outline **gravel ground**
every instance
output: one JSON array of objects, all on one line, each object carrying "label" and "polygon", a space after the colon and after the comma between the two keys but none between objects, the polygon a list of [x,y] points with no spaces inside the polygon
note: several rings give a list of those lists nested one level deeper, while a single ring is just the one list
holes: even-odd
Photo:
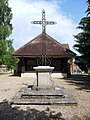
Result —
[{"label": "gravel ground", "polygon": [[[23,78],[15,76],[13,76],[9,74],[4,74],[6,75],[0,75],[0,120],[86,120],[90,120],[90,83],[90,78],[86,78],[85,75],[83,78],[75,77],[71,79],[65,79],[53,78],[54,83],[63,87],[71,94],[72,94],[77,101],[78,103],[76,106],[72,105],[71,106],[61,105],[20,105],[22,106],[16,105],[10,105],[9,103],[13,97],[22,87],[32,84],[35,80],[35,78],[34,77],[30,78]],[[87,119],[87,115],[89,118],[89,119]]]}]

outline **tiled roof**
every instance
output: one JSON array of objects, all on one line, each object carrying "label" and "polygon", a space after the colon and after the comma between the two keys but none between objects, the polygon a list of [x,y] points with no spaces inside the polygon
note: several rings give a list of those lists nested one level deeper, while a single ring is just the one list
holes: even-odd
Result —
[{"label": "tiled roof", "polygon": [[[37,56],[42,54],[42,34],[39,35],[29,42],[15,51],[13,54],[15,56],[26,56],[37,55]],[[69,49],[69,45],[68,44],[64,44],[64,45],[60,43],[53,38],[47,34],[46,35],[46,55],[60,55],[67,56],[71,54],[65,50],[68,49]]]},{"label": "tiled roof", "polygon": [[68,44],[62,44],[65,49],[70,49]]}]

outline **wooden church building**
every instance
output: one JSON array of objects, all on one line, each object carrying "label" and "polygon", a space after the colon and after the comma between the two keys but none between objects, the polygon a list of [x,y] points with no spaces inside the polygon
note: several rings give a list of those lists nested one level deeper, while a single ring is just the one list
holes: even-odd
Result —
[{"label": "wooden church building", "polygon": [[[73,64],[69,61],[73,61],[72,60],[74,56],[74,53],[69,49],[69,45],[67,44],[62,44],[57,41],[53,38],[47,34],[46,35],[46,59],[48,59],[48,61],[49,61],[47,65],[50,66],[54,67],[53,73],[59,73],[64,75],[65,76],[69,76],[70,74],[70,64]],[[42,54],[42,34],[39,35],[29,42],[18,49],[13,53],[13,56],[17,57],[19,60],[17,64],[17,66],[16,73],[21,76],[22,73],[30,73],[34,72],[34,71],[33,67],[38,66],[39,66],[40,62],[41,62]]]}]

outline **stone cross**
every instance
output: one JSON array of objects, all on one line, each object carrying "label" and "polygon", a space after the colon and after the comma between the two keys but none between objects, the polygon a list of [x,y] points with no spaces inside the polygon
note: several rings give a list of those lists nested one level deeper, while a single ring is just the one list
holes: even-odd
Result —
[{"label": "stone cross", "polygon": [[44,8],[42,11],[42,20],[40,21],[34,21],[30,22],[33,24],[37,24],[42,25],[42,66],[46,66],[47,65],[46,56],[46,25],[53,25],[57,23],[53,21],[46,21],[45,12]]}]

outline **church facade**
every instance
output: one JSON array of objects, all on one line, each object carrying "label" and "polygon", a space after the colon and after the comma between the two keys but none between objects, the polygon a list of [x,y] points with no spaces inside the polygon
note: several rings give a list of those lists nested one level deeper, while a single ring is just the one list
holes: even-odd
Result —
[{"label": "church facade", "polygon": [[[49,66],[55,67],[54,68],[53,72],[56,73],[60,73],[64,74],[63,73],[67,75],[68,77],[70,74],[70,67],[72,63],[68,61],[72,61],[73,57],[74,57],[74,53],[69,49],[69,45],[67,44],[62,44],[57,41],[53,38],[47,34],[46,35],[46,52],[45,50],[46,54],[46,59],[48,67]],[[17,66],[16,73],[21,76],[22,73],[27,73],[34,72],[33,66],[34,67],[41,65],[42,57],[42,34],[41,34],[39,35],[29,42],[18,49],[13,53],[13,56],[17,57],[19,60],[17,64]]]}]

